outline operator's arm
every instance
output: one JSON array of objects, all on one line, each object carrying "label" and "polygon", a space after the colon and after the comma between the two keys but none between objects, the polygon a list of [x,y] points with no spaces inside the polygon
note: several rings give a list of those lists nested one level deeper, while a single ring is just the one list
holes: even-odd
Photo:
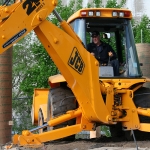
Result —
[{"label": "operator's arm", "polygon": [[108,46],[107,44],[107,48],[108,54],[109,55],[111,59],[116,59],[117,58],[117,54],[116,53],[109,44]]}]

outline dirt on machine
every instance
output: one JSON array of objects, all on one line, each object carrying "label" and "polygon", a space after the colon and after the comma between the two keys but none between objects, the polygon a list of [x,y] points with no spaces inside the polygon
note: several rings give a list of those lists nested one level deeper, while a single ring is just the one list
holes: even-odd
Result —
[{"label": "dirt on machine", "polygon": [[[150,103],[149,96],[150,90],[143,87],[143,84],[150,81],[147,77],[143,77],[140,67],[134,40],[131,23],[132,15],[131,11],[127,9],[109,8],[87,8],[79,10],[70,17],[67,22],[62,19],[55,9],[57,5],[57,0],[41,0],[31,1],[25,0],[19,1],[19,0],[10,5],[5,4],[0,7],[0,21],[0,44],[1,46],[0,53],[2,53],[33,30],[58,68],[61,73],[50,77],[49,76],[48,82],[51,88],[47,89],[38,88],[34,90],[32,109],[32,124],[39,126],[31,130],[24,130],[21,135],[13,135],[13,143],[22,146],[28,146],[35,147],[45,142],[60,139],[74,139],[76,134],[82,131],[95,131],[98,126],[105,125],[110,126],[111,136],[114,137],[124,136],[129,139],[134,132],[133,131],[138,130],[142,132],[150,132]],[[117,55],[117,59],[119,62],[119,75],[115,76],[111,65],[102,65],[91,53],[87,51],[87,44],[92,41],[91,33],[94,31],[98,31],[102,37],[107,34],[107,38],[101,38],[102,41],[112,46]],[[61,29],[46,19],[50,13],[53,13],[60,23]],[[35,135],[35,133],[38,129],[39,133]]]}]

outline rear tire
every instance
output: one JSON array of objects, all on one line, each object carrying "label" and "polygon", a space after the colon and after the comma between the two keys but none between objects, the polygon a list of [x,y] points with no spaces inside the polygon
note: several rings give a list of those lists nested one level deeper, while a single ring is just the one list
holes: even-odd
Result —
[{"label": "rear tire", "polygon": [[119,137],[117,138],[124,137],[125,134],[123,130],[122,129],[122,124],[120,123],[115,124],[117,125],[113,125],[109,126],[111,134],[111,137],[114,138]]},{"label": "rear tire", "polygon": [[[150,108],[150,89],[145,87],[143,87],[139,89],[135,92],[134,99],[134,100],[136,107],[149,108]],[[139,115],[140,122],[143,123],[150,123],[150,117],[143,116]]]},{"label": "rear tire", "polygon": [[[67,111],[76,109],[76,101],[74,96],[72,92],[69,88],[65,87],[59,87],[57,88],[51,89],[49,93],[48,100],[47,116],[48,120],[46,121],[48,121],[52,118],[57,117],[61,115],[66,113]],[[76,124],[75,123],[75,119],[74,119],[67,121],[61,124],[57,125],[53,127],[48,127],[48,130],[53,130],[68,126]],[[62,139],[64,140],[73,140],[75,139],[75,135],[70,135],[72,136],[69,136],[65,138]]]},{"label": "rear tire", "polygon": [[[134,102],[137,108],[139,107],[146,108],[150,108],[150,88],[142,87],[141,88],[136,91],[135,90],[134,97]],[[137,130],[133,132],[135,132],[135,137],[139,140],[146,140],[150,139],[150,134],[149,132],[145,132]],[[146,116],[139,115],[140,124],[141,123],[150,123],[150,117],[146,117]]]}]

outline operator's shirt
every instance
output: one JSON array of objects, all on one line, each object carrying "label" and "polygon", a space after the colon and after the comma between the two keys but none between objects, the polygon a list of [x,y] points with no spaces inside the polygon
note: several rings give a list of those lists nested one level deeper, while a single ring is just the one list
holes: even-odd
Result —
[{"label": "operator's shirt", "polygon": [[105,43],[101,41],[101,44],[98,46],[93,43],[89,43],[87,46],[87,50],[91,53],[94,53],[95,54],[95,58],[99,61],[100,64],[108,64],[109,60],[109,56],[108,54],[110,51],[114,54],[112,55],[114,56],[110,57],[110,61],[116,59],[117,57],[116,53],[115,52],[110,45]]}]

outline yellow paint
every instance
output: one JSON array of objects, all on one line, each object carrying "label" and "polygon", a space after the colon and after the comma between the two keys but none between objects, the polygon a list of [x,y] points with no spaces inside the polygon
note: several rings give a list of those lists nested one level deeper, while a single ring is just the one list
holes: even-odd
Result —
[{"label": "yellow paint", "polygon": [[47,112],[46,114],[47,107],[48,95],[49,89],[34,89],[33,101],[32,108],[33,113],[32,111],[32,116],[33,120],[32,118],[32,123],[36,125],[38,124],[38,113],[40,108],[41,108],[44,116],[44,119],[48,118],[47,117]]}]

